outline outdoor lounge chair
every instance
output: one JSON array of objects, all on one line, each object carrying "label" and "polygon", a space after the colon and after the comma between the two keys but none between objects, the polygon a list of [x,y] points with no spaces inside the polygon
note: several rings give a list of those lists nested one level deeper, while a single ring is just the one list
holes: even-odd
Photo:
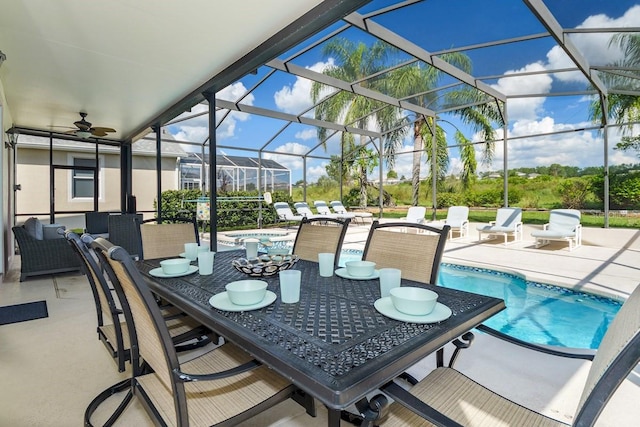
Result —
[{"label": "outdoor lounge chair", "polygon": [[423,224],[425,222],[426,208],[422,206],[412,206],[408,209],[406,217],[401,219],[408,222],[419,224]]},{"label": "outdoor lounge chair", "polygon": [[496,216],[496,220],[489,223],[489,225],[478,225],[477,228],[479,237],[479,241],[482,241],[483,234],[487,234],[492,238],[498,235],[504,236],[504,244],[507,245],[509,236],[514,236],[514,241],[521,241],[523,237],[523,224],[521,220],[522,216],[522,212],[521,208],[498,208]]},{"label": "outdoor lounge chair", "polygon": [[313,213],[310,208],[306,202],[296,202],[294,203],[294,207],[296,210],[297,214],[309,219],[319,217],[323,217],[323,215],[318,215]]},{"label": "outdoor lounge chair", "polygon": [[338,266],[339,259],[343,242],[350,221],[349,217],[343,220],[333,218],[320,217],[316,218],[304,218],[301,223],[292,250],[292,254],[298,255],[300,259],[316,262],[318,262],[318,253],[335,253],[334,266]]},{"label": "outdoor lounge chair", "polygon": [[[395,401],[388,409],[386,415],[378,424],[383,427],[448,425],[483,426],[504,425],[525,427],[530,426],[566,426],[566,424],[533,411],[495,393],[452,368],[441,367],[434,370],[416,385],[407,390],[395,382],[388,383],[380,389]],[[574,426],[593,426],[604,408],[618,387],[640,362],[640,286],[634,290],[611,323],[594,357],[582,354],[580,358],[593,360],[572,424]],[[568,354],[544,347],[516,341],[486,327],[481,327],[485,331],[516,344],[524,345],[528,348],[557,356],[580,357],[575,354]]]},{"label": "outdoor lounge chair", "polygon": [[344,213],[340,214],[332,212],[329,207],[325,201],[314,201],[314,205],[319,215],[331,218],[344,219],[348,218],[352,221],[355,217],[355,214],[349,213]]},{"label": "outdoor lounge chair", "polygon": [[342,203],[343,202],[337,201],[331,201],[330,204],[331,207],[336,214],[351,214],[355,215],[355,220],[358,221],[358,218],[364,225],[364,220],[367,219],[373,222],[373,214],[370,212],[360,211],[356,211],[348,212]]},{"label": "outdoor lounge chair", "polygon": [[295,215],[292,211],[288,203],[286,202],[274,202],[273,205],[279,220],[287,223],[288,224],[291,222],[300,222],[305,216],[299,215]]},{"label": "outdoor lounge chair", "polygon": [[458,233],[460,238],[468,236],[469,232],[469,223],[468,218],[469,208],[466,206],[452,206],[448,208],[446,220],[440,221],[429,222],[428,225],[439,228],[446,224],[450,226],[449,237],[451,239],[455,230]]},{"label": "outdoor lounge chair", "polygon": [[550,211],[549,223],[543,225],[543,230],[534,230],[531,234],[536,240],[536,248],[549,244],[552,241],[567,241],[569,244],[569,252],[581,245],[582,240],[581,211],[573,209],[556,209]]},{"label": "outdoor lounge chair", "polygon": [[97,239],[91,245],[105,259],[116,278],[115,288],[122,303],[132,346],[132,377],[129,382],[132,394],[138,398],[155,425],[187,426],[192,425],[236,425],[291,397],[304,405],[310,415],[315,416],[315,407],[313,399],[274,371],[262,365],[242,349],[231,343],[227,342],[212,350],[183,362],[178,359],[169,334],[153,295],[129,254],[121,247],[109,247],[102,245],[101,239]]}]

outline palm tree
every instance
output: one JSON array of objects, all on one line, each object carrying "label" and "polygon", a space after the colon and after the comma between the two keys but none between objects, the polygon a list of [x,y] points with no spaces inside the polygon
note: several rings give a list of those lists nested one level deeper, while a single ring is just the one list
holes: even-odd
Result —
[{"label": "palm tree", "polygon": [[[640,97],[615,93],[609,95],[607,103],[607,114],[614,119],[616,123],[622,125],[623,137],[615,148],[623,150],[634,149],[640,152],[640,136],[632,134],[633,128],[633,123],[640,121]],[[613,35],[609,43],[610,46],[616,45],[622,50],[624,60],[613,62],[612,66],[623,68],[636,69],[640,66],[640,35],[631,33]],[[635,77],[626,77],[621,75],[605,74],[602,79],[607,87],[624,89],[630,86],[634,88],[638,85]],[[592,120],[601,123],[603,111],[601,101],[597,99],[592,103],[590,114]]]},{"label": "palm tree", "polygon": [[[432,155],[432,129],[436,128],[436,162],[438,173],[436,179],[444,177],[449,162],[446,138],[436,119],[434,128],[433,118],[404,116],[401,120],[406,124],[413,123],[412,198],[412,205],[418,205],[422,151],[425,151],[430,162]],[[423,67],[416,63],[392,71],[388,77],[389,87],[393,88],[393,95],[398,98],[411,97],[412,102],[429,107],[441,96],[434,90],[443,76],[443,72],[433,67]],[[501,122],[501,116],[497,107],[490,104],[482,104],[462,108],[453,112],[466,124],[470,125],[476,131],[480,131],[486,141],[492,141],[496,135],[491,122]],[[464,184],[468,185],[471,181],[470,176],[475,173],[475,150],[469,149],[470,143],[458,129],[456,136],[462,144],[461,154],[463,167],[472,169],[463,169]],[[475,104],[480,94],[476,90],[460,89],[447,92],[444,97],[446,105]],[[393,165],[397,151],[402,145],[402,139],[405,135],[399,131],[386,137],[385,150],[389,164]],[[471,73],[471,60],[461,52],[442,55],[442,59],[468,73]],[[490,161],[493,154],[493,144],[489,142],[484,145],[484,161]],[[401,128],[407,131],[408,125]],[[429,177],[433,179],[429,170]]]},{"label": "palm tree", "polygon": [[[336,65],[325,69],[323,73],[347,82],[359,82],[363,87],[374,88],[380,81],[369,82],[365,79],[388,66],[388,57],[395,50],[388,45],[379,41],[369,47],[363,43],[356,44],[350,40],[339,38],[332,41],[325,45],[322,52],[325,58],[334,58]],[[373,117],[380,129],[388,128],[392,122],[389,116],[384,113],[385,110],[380,102],[345,91],[339,91],[315,107],[315,118],[320,120],[353,124],[362,129],[367,129],[372,112],[380,110],[380,112],[373,113]],[[356,169],[360,190],[360,206],[367,206],[367,173],[371,165],[377,161],[370,157],[370,153],[366,148],[366,137],[362,135],[357,145],[352,133],[342,131],[340,137],[343,152],[348,154],[343,163],[343,167]],[[314,81],[311,91],[312,99],[315,104],[319,101],[324,85]],[[318,139],[325,142],[328,134],[326,128],[318,128]],[[372,159],[368,163],[365,159]]]}]

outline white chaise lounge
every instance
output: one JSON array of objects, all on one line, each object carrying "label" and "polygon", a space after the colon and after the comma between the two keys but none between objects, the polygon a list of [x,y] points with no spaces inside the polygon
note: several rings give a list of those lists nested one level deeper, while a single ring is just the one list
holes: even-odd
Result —
[{"label": "white chaise lounge", "polygon": [[537,248],[548,244],[552,241],[565,241],[569,243],[569,251],[581,246],[582,240],[581,211],[573,209],[555,209],[550,211],[549,223],[543,225],[543,230],[534,230],[531,234],[535,239]]},{"label": "white chaise lounge", "polygon": [[373,215],[371,212],[361,211],[356,211],[348,212],[344,206],[341,201],[334,200],[329,203],[331,207],[336,214],[345,215],[345,214],[350,215],[352,214],[355,215],[354,221],[360,221],[363,225],[365,219],[368,219],[372,224],[373,220]]},{"label": "white chaise lounge", "polygon": [[460,238],[468,236],[469,232],[469,223],[468,219],[469,209],[467,206],[452,206],[448,208],[446,220],[430,222],[427,224],[434,227],[441,228],[445,225],[450,225],[449,235],[449,239],[453,238],[453,232],[457,232]]},{"label": "white chaise lounge", "polygon": [[286,202],[274,202],[273,205],[279,220],[287,223],[287,226],[291,222],[300,222],[304,217],[301,215],[295,215],[292,211],[288,203]]},{"label": "white chaise lounge", "polygon": [[522,216],[522,212],[521,208],[498,208],[495,221],[490,221],[488,225],[478,225],[477,227],[479,238],[478,238],[481,242],[484,234],[488,234],[490,239],[500,235],[504,236],[504,244],[507,245],[509,243],[508,238],[513,235],[514,239],[512,242],[521,241],[523,237],[523,224],[521,220]]},{"label": "white chaise lounge", "polygon": [[297,213],[298,214],[309,219],[320,217],[324,216],[322,215],[317,215],[312,212],[310,208],[306,202],[294,202],[294,207]]},{"label": "white chaise lounge", "polygon": [[331,211],[329,207],[325,201],[314,201],[314,205],[319,215],[325,216],[331,218],[335,218],[345,220],[343,219],[349,218],[350,220],[354,220],[356,216],[355,214],[346,212],[344,213],[335,213]]}]

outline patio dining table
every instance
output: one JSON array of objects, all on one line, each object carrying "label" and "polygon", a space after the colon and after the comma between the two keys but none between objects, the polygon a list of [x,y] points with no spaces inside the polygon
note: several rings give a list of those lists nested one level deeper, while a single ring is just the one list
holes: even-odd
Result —
[{"label": "patio dining table", "polygon": [[148,271],[159,266],[160,259],[139,261],[137,265],[153,292],[175,305],[228,340],[239,346],[325,405],[329,411],[328,425],[339,426],[341,412],[354,403],[359,407],[369,404],[366,397],[422,359],[503,309],[505,302],[501,299],[406,280],[402,279],[402,286],[416,286],[434,289],[439,295],[438,301],[451,309],[452,314],[448,319],[434,323],[412,323],[389,318],[376,310],[373,303],[381,297],[378,279],[353,280],[334,275],[326,278],[319,275],[318,263],[299,259],[294,268],[302,271],[300,302],[287,305],[280,300],[278,275],[259,279],[268,282],[268,290],[278,295],[274,302],[260,309],[248,311],[230,311],[213,308],[209,301],[211,297],[224,291],[228,282],[251,278],[232,267],[232,260],[244,256],[244,251],[235,250],[216,253],[213,275],[200,275],[196,273],[176,278],[158,278],[150,275]]}]

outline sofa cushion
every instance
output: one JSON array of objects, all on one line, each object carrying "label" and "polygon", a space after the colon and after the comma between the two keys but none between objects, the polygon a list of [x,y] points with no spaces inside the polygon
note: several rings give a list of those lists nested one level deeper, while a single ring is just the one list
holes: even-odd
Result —
[{"label": "sofa cushion", "polygon": [[25,229],[30,236],[38,240],[43,240],[44,236],[43,230],[43,226],[39,219],[34,217],[31,217],[25,221],[24,226]]}]

